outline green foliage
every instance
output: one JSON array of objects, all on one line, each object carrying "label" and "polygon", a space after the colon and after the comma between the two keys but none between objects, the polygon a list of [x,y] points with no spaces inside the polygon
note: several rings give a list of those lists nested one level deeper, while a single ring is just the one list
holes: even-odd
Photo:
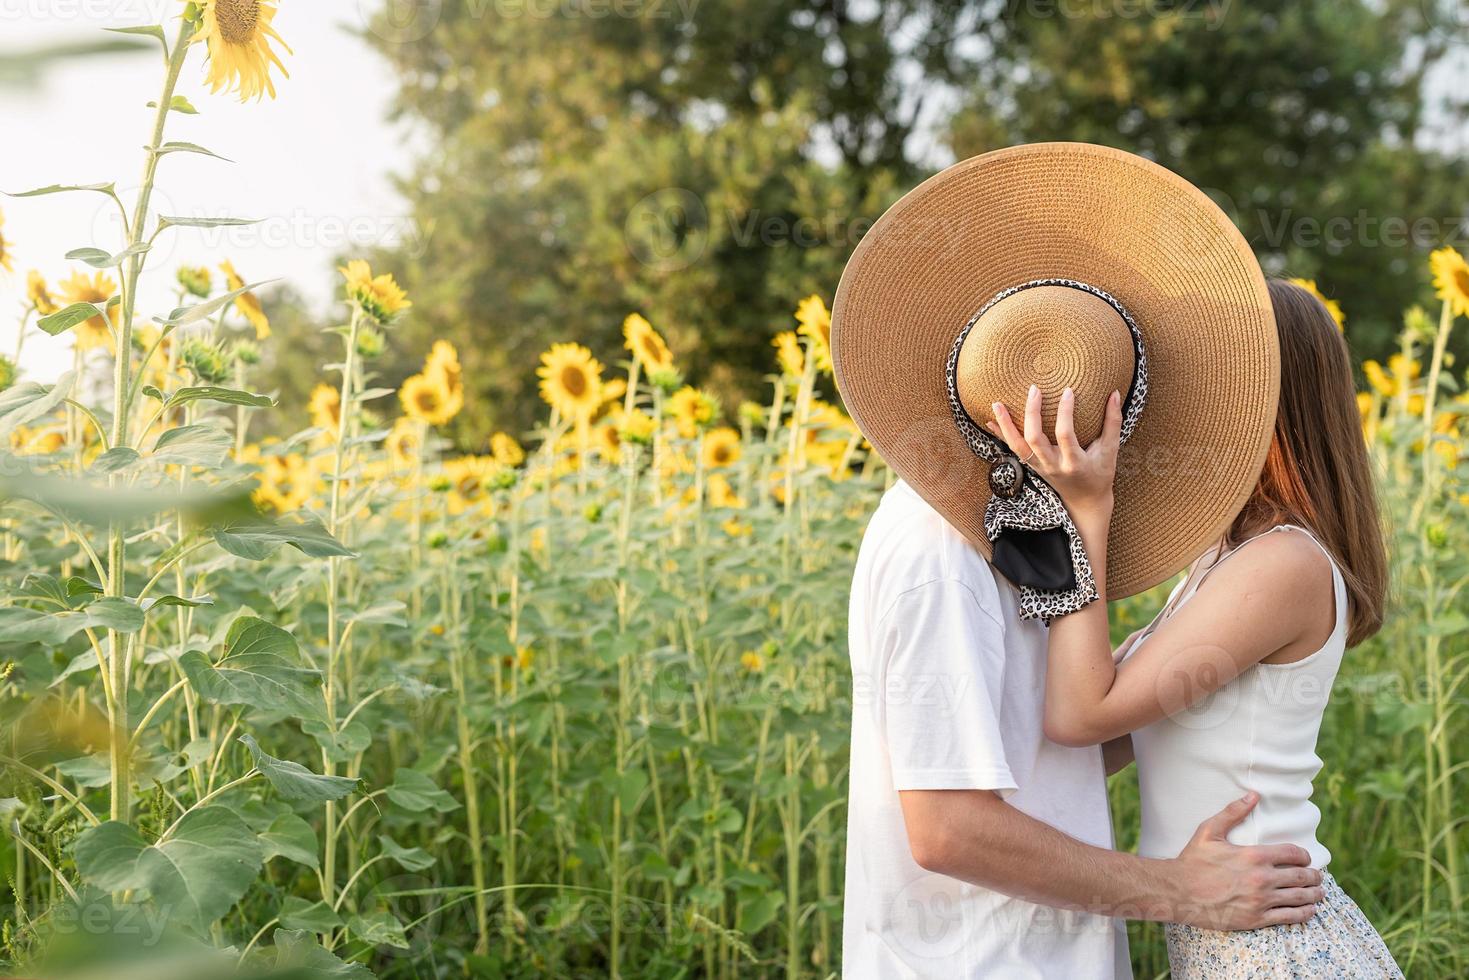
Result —
[{"label": "green foliage", "polygon": [[453,436],[466,449],[480,445],[494,427],[516,431],[532,424],[534,356],[571,323],[594,350],[616,350],[622,317],[637,310],[665,332],[676,355],[731,405],[759,390],[773,334],[790,326],[784,298],[818,292],[830,299],[846,257],[880,213],[918,179],[950,160],[1019,142],[1060,139],[1106,143],[1151,156],[1207,190],[1231,214],[1272,271],[1318,279],[1349,311],[1351,340],[1362,356],[1384,356],[1396,334],[1398,313],[1422,290],[1421,259],[1429,248],[1458,241],[1464,164],[1432,147],[1463,122],[1462,97],[1434,105],[1423,80],[1446,52],[1446,38],[1425,22],[1421,0],[1280,0],[1243,4],[925,3],[885,0],[861,7],[771,0],[715,0],[677,11],[653,3],[615,17],[486,16],[472,4],[443,4],[426,33],[403,44],[396,10],[382,13],[369,36],[401,76],[397,112],[430,132],[433,146],[400,183],[413,219],[393,257],[416,308],[394,341],[410,363],[438,336],[452,339],[463,353],[470,398]]}]

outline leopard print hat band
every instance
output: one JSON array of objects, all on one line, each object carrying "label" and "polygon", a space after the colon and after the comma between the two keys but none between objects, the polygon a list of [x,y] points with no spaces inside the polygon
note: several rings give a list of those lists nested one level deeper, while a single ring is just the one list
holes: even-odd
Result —
[{"label": "leopard print hat band", "polygon": [[1060,286],[1082,290],[1107,302],[1127,325],[1134,347],[1134,376],[1124,399],[1120,440],[1125,443],[1136,427],[1146,401],[1148,384],[1147,357],[1142,335],[1132,315],[1117,299],[1098,287],[1072,279],[1042,278],[1012,286],[995,295],[974,314],[956,337],[947,358],[945,372],[948,399],[956,425],[972,453],[990,464],[990,496],[983,518],[984,532],[993,546],[991,561],[1020,591],[1020,610],[1023,618],[1040,618],[1048,624],[1054,618],[1078,610],[1099,597],[1094,576],[1079,534],[1058,494],[1043,478],[1017,459],[1004,442],[976,423],[965,408],[958,392],[958,368],[960,353],[973,327],[995,304],[1019,292],[1039,286]]}]

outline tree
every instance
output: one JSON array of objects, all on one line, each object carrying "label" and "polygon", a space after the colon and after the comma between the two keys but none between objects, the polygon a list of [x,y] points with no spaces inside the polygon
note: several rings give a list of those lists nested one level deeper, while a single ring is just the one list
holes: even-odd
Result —
[{"label": "tree", "polygon": [[1355,231],[1342,243],[1309,242],[1310,228],[1330,217],[1447,215],[1461,167],[1415,145],[1424,115],[1421,75],[1439,54],[1414,0],[1280,0],[1134,4],[876,1],[858,8],[837,0],[712,0],[682,7],[672,0],[522,6],[478,0],[446,0],[401,31],[385,10],[371,37],[402,78],[394,114],[426,128],[434,148],[399,185],[421,227],[422,250],[392,257],[416,304],[398,342],[413,351],[444,335],[460,346],[472,397],[458,433],[463,442],[532,417],[535,356],[553,340],[580,339],[606,360],[619,357],[621,319],[638,310],[667,334],[681,366],[729,400],[757,390],[774,332],[789,327],[795,301],[814,291],[830,300],[850,250],[886,206],[945,160],[1019,141],[1060,138],[1112,143],[1153,157],[1217,194],[1272,267],[1318,278],[1347,303],[1354,338],[1375,354],[1416,282],[1424,242],[1398,248],[1375,245]]}]

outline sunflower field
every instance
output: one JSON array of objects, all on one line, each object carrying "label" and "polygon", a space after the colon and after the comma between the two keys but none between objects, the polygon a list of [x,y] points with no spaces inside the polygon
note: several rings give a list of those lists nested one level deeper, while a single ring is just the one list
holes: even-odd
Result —
[{"label": "sunflower field", "polygon": [[[399,388],[378,383],[388,334],[413,305],[391,276],[355,259],[341,267],[339,348],[289,439],[253,439],[251,420],[276,410],[261,363],[270,313],[235,268],[178,267],[175,309],[140,310],[137,285],[155,239],[236,221],[159,215],[150,202],[160,160],[206,149],[165,139],[172,112],[196,112],[173,89],[191,55],[203,59],[214,90],[271,95],[279,43],[268,18],[240,21],[238,3],[187,3],[176,25],[135,29],[162,45],[166,64],[140,190],[126,203],[111,183],[44,187],[12,196],[96,194],[120,211],[127,240],[78,247],[65,279],[30,272],[14,357],[0,358],[0,589],[0,684],[4,905],[0,952],[6,971],[30,976],[169,977],[831,976],[839,972],[850,683],[844,640],[848,578],[867,516],[893,478],[835,402],[823,298],[804,298],[774,346],[768,400],[726,407],[687,381],[655,326],[634,312],[607,364],[571,339],[550,344],[538,367],[544,420],[533,433],[496,434],[479,454],[460,453],[440,433],[465,405],[457,351],[441,340]],[[1348,656],[1322,735],[1318,795],[1335,873],[1381,931],[1409,976],[1463,976],[1469,968],[1469,927],[1463,909],[1469,670],[1469,397],[1446,349],[1458,318],[1469,315],[1469,264],[1450,248],[1432,256],[1440,314],[1409,310],[1396,357],[1363,365],[1362,422],[1380,469],[1395,564],[1394,612],[1384,632]],[[78,369],[44,385],[17,376],[22,344],[36,330],[73,338]],[[1160,929],[1133,929],[1138,976],[1167,972]],[[1130,773],[1113,784],[1120,846],[1136,835],[1137,801]],[[1157,608],[1156,593],[1122,603],[1115,624],[1127,633]],[[100,349],[111,373],[101,398],[80,382]]]}]

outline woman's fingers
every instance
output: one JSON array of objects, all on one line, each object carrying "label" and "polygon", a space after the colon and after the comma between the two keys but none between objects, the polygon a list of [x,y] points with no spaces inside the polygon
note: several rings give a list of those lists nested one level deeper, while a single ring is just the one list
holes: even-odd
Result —
[{"label": "woman's fingers", "polygon": [[1032,383],[1026,402],[1023,436],[1024,440],[1036,458],[1048,466],[1054,464],[1054,449],[1044,433],[1041,413],[1042,407],[1042,395],[1038,387]]},{"label": "woman's fingers", "polygon": [[995,416],[995,425],[998,429],[998,434],[1017,458],[1026,459],[1032,451],[1015,425],[1005,405],[1000,402],[996,402],[991,405]]},{"label": "woman's fingers", "polygon": [[1074,417],[1075,393],[1068,385],[1063,391],[1058,403],[1055,428],[1056,444],[1063,462],[1073,462],[1084,453],[1075,437]]},{"label": "woman's fingers", "polygon": [[1105,412],[1103,429],[1097,440],[1089,449],[1098,451],[1115,456],[1119,447],[1122,420],[1121,393],[1115,390],[1108,398]]}]

